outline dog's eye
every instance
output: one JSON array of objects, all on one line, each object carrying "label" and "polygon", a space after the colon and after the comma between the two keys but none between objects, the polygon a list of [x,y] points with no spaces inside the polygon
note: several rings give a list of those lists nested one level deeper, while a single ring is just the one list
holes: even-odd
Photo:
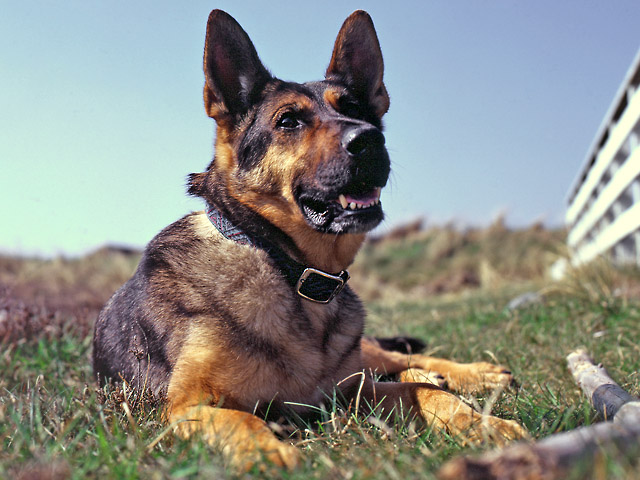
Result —
[{"label": "dog's eye", "polygon": [[277,128],[290,129],[294,129],[302,125],[301,121],[298,117],[295,112],[286,112],[279,117],[276,123]]},{"label": "dog's eye", "polygon": [[358,118],[362,116],[361,110],[359,104],[354,101],[343,101],[340,106],[340,113],[346,116],[354,118]]}]

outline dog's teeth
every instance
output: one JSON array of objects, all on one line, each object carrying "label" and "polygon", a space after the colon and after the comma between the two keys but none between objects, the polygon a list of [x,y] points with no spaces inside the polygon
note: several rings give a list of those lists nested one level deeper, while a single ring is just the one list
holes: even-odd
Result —
[{"label": "dog's teeth", "polygon": [[380,196],[381,188],[377,187],[374,192],[376,197],[367,203],[349,202],[344,194],[339,194],[337,201],[341,205],[343,209],[357,210],[370,208],[380,203]]}]

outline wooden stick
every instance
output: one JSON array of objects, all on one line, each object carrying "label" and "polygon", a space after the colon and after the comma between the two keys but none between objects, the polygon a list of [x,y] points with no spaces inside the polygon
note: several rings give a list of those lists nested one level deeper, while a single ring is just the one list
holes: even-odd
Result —
[{"label": "wooden stick", "polygon": [[568,367],[577,383],[581,388],[594,407],[603,419],[608,420],[613,419],[622,405],[635,399],[614,382],[610,377],[602,364],[596,365],[585,350],[579,349],[567,355]]},{"label": "wooden stick", "polygon": [[602,366],[596,366],[583,349],[571,353],[567,358],[571,370],[576,380],[603,418],[615,420],[575,429],[569,432],[552,435],[536,443],[518,443],[503,450],[489,452],[479,457],[460,457],[446,463],[437,474],[441,480],[465,479],[481,480],[488,479],[547,479],[558,478],[564,474],[573,466],[580,464],[587,470],[594,465],[602,455],[603,450],[617,454],[637,450],[640,446],[640,401],[636,401],[610,378]]},{"label": "wooden stick", "polygon": [[619,454],[637,448],[640,437],[640,402],[626,403],[626,406],[636,406],[631,416],[635,418],[634,422],[628,423],[612,422],[600,423],[587,427],[578,428],[569,432],[552,435],[538,442],[530,444],[522,442],[501,450],[489,452],[479,457],[460,457],[446,463],[438,473],[438,478],[445,480],[471,479],[475,480],[494,479],[533,479],[560,478],[571,466],[584,462],[585,468],[594,462],[602,448]]}]

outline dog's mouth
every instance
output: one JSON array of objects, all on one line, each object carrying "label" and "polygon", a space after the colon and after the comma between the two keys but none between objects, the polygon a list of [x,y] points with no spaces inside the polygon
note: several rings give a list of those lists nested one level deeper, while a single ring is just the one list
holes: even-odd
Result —
[{"label": "dog's mouth", "polygon": [[381,187],[375,187],[374,189],[360,196],[341,194],[338,197],[337,201],[341,206],[343,210],[359,210],[373,207],[380,204]]},{"label": "dog's mouth", "polygon": [[383,217],[382,205],[380,199],[382,187],[376,187],[365,189],[361,188],[357,189],[350,189],[336,195],[318,192],[305,192],[300,195],[298,201],[300,208],[308,223],[317,230],[327,233],[363,233],[369,231],[379,224]]}]

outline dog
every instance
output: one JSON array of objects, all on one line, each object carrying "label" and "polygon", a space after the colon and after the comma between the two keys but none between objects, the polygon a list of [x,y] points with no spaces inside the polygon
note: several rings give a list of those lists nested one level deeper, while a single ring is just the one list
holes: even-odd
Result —
[{"label": "dog", "polygon": [[[300,451],[274,434],[265,420],[286,416],[304,418],[336,390],[346,409],[359,405],[361,413],[403,411],[424,424],[441,428],[465,442],[490,438],[500,443],[526,435],[515,421],[480,414],[438,385],[445,381],[450,388],[474,390],[508,385],[513,377],[506,368],[486,363],[461,364],[409,352],[417,343],[403,343],[405,352],[387,350],[403,342],[363,337],[365,310],[349,284],[347,270],[368,233],[384,219],[379,195],[390,174],[390,161],[382,131],[382,118],[389,108],[389,97],[383,81],[383,59],[373,22],[365,11],[356,11],[346,19],[337,37],[324,80],[298,84],[277,79],[264,67],[246,31],[227,13],[215,9],[208,19],[204,57],[204,107],[217,126],[214,158],[205,172],[189,175],[188,192],[205,200],[206,210],[189,214],[161,231],[147,246],[134,276],[110,298],[96,321],[93,345],[93,369],[100,382],[124,381],[166,397],[165,419],[179,436],[188,437],[198,432],[240,471],[270,463],[291,469],[299,462]],[[397,382],[376,381],[370,373],[397,375]]]}]

